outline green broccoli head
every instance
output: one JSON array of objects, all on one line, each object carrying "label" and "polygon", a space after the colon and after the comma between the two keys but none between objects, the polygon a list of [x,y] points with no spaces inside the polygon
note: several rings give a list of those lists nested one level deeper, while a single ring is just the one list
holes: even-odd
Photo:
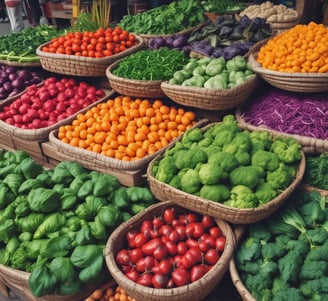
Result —
[{"label": "green broccoli head", "polygon": [[223,168],[219,165],[213,162],[214,163],[207,163],[201,164],[200,168],[199,169],[199,178],[202,184],[207,185],[217,184],[222,178],[224,173]]},{"label": "green broccoli head", "polygon": [[282,246],[274,242],[269,242],[262,245],[262,256],[266,262],[267,261],[276,260],[286,254],[286,249]]},{"label": "green broccoli head", "polygon": [[303,263],[303,261],[298,251],[292,250],[278,260],[278,264],[279,270],[282,280],[291,284],[296,284],[299,278],[299,274]]},{"label": "green broccoli head", "polygon": [[246,130],[234,134],[236,135],[233,138],[231,143],[234,144],[238,145],[243,151],[250,152],[251,146],[252,146],[251,143],[250,132]]},{"label": "green broccoli head", "polygon": [[275,153],[263,150],[257,150],[251,157],[251,163],[252,165],[262,167],[265,171],[269,171],[271,172],[278,168],[279,166],[280,161],[278,155]]},{"label": "green broccoli head", "polygon": [[327,299],[323,299],[323,295],[327,296],[328,294],[328,277],[326,276],[321,278],[307,281],[302,283],[300,286],[300,291],[301,289],[302,294],[310,300],[325,300]]},{"label": "green broccoli head", "polygon": [[182,176],[180,181],[181,187],[182,190],[188,193],[193,194],[197,193],[200,189],[202,185],[200,181],[199,175],[197,170],[191,169],[187,169]]},{"label": "green broccoli head", "polygon": [[246,151],[241,148],[236,144],[231,143],[223,146],[222,151],[230,153],[234,155],[239,165],[249,165],[251,161],[251,157],[249,152]]},{"label": "green broccoli head", "polygon": [[278,194],[278,192],[274,189],[273,189],[271,185],[266,182],[262,181],[261,181],[256,188],[255,193],[259,201],[259,204],[265,204],[275,198]]},{"label": "green broccoli head", "polygon": [[223,202],[229,199],[230,197],[230,190],[226,185],[222,184],[215,184],[213,185],[204,185],[201,187],[199,196],[205,199],[211,200],[217,202]]},{"label": "green broccoli head", "polygon": [[235,133],[229,130],[221,130],[220,132],[216,133],[215,137],[213,140],[213,144],[218,147],[222,147],[221,148],[225,145],[231,143],[234,137],[234,135]]},{"label": "green broccoli head", "polygon": [[296,142],[298,141],[292,137],[287,137],[279,136],[274,139],[270,149],[272,152],[277,154],[281,162],[288,164],[298,162],[301,158],[302,154],[301,153],[301,147],[300,143]]},{"label": "green broccoli head", "polygon": [[253,166],[249,165],[250,166],[240,166],[231,171],[229,176],[230,180],[231,186],[243,185],[249,187],[250,189],[254,189],[257,185],[259,183],[260,177],[258,169]]},{"label": "green broccoli head", "polygon": [[258,150],[270,150],[272,143],[272,139],[268,131],[254,131],[250,133],[250,135],[252,146],[252,153],[254,153]]},{"label": "green broccoli head", "polygon": [[181,170],[183,169],[190,168],[192,169],[196,167],[197,164],[207,162],[208,157],[205,151],[197,147],[194,148],[186,150],[182,150],[178,151],[175,157],[174,161],[177,168]]},{"label": "green broccoli head", "polygon": [[273,296],[272,301],[288,301],[293,300],[302,301],[306,301],[308,300],[304,297],[299,288],[291,287],[288,288],[283,290],[276,291],[278,292],[274,295]]},{"label": "green broccoli head", "polygon": [[320,260],[327,261],[328,263],[328,241],[326,241],[323,245],[317,246],[313,246],[306,255],[305,261],[322,261]]},{"label": "green broccoli head", "polygon": [[236,262],[239,267],[239,265],[243,266],[243,264],[247,261],[255,261],[260,259],[261,257],[261,248],[262,248],[260,240],[256,238],[249,236],[244,239],[239,245],[236,251],[235,256]]},{"label": "green broccoli head", "polygon": [[327,275],[328,267],[328,262],[321,260],[319,261],[305,261],[301,267],[299,273],[299,279],[304,280],[308,280],[319,279],[324,277]]},{"label": "green broccoli head", "polygon": [[167,157],[163,157],[158,163],[158,164],[153,166],[153,170],[152,171],[155,178],[160,181],[165,183],[169,183],[177,172],[177,168],[172,159],[173,158]]},{"label": "green broccoli head", "polygon": [[294,179],[296,175],[296,166],[291,165],[287,165],[283,163],[279,163],[279,167],[273,171],[271,172],[267,172],[266,181],[271,185],[273,189],[279,190],[283,190],[291,184],[291,183]]},{"label": "green broccoli head", "polygon": [[181,141],[183,145],[189,146],[194,143],[197,142],[201,141],[204,137],[202,132],[200,128],[196,127],[194,127],[185,132],[182,137]]},{"label": "green broccoli head", "polygon": [[249,187],[242,185],[236,185],[231,189],[230,194],[230,199],[224,202],[225,205],[230,206],[236,208],[255,208],[259,205],[258,200],[254,192]]}]

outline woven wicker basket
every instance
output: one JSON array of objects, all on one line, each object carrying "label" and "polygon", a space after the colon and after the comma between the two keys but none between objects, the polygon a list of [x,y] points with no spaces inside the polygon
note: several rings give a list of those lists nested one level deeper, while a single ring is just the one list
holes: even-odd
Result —
[{"label": "woven wicker basket", "polygon": [[[92,291],[96,288],[95,286],[85,287],[81,292],[77,294],[64,296],[54,295],[48,295],[41,297],[35,297],[29,288],[28,279],[30,274],[19,270],[13,269],[4,265],[0,264],[0,295],[0,300],[11,300],[9,295],[9,291],[13,292],[20,300],[29,301],[80,301],[89,296]],[[3,296],[6,299],[2,299]],[[12,300],[17,300],[16,298]]]},{"label": "woven wicker basket", "polygon": [[5,65],[17,67],[29,67],[36,68],[41,67],[41,63],[40,61],[38,62],[25,63],[14,61],[4,60],[0,60],[0,64]]},{"label": "woven wicker basket", "polygon": [[41,50],[43,46],[49,44],[49,42],[41,45],[37,48],[36,53],[40,58],[41,64],[43,69],[56,73],[70,75],[78,76],[97,77],[102,77],[106,75],[106,69],[110,64],[119,59],[123,57],[144,47],[144,41],[140,36],[136,36],[138,44],[121,52],[108,57],[102,58],[94,58],[63,54],[58,54],[48,53]]},{"label": "woven wicker basket", "polygon": [[136,80],[132,79],[124,78],[117,76],[112,73],[113,69],[118,66],[121,60],[118,60],[109,66],[106,70],[106,75],[108,79],[110,85],[112,89],[121,94],[130,96],[134,97],[149,98],[160,98],[165,96],[161,88],[162,80],[153,80],[155,81],[147,80]]},{"label": "woven wicker basket", "polygon": [[229,224],[219,219],[215,219],[218,225],[226,237],[226,243],[225,248],[219,260],[211,269],[208,273],[198,280],[188,285],[180,287],[168,289],[157,289],[145,287],[130,280],[125,276],[116,264],[115,257],[118,252],[123,246],[126,234],[129,230],[139,228],[143,220],[149,219],[155,216],[160,216],[165,208],[176,208],[185,213],[185,209],[169,201],[153,205],[149,207],[144,211],[133,217],[128,221],[122,224],[112,233],[107,242],[105,252],[105,259],[109,270],[116,282],[132,297],[138,300],[157,301],[193,301],[200,300],[211,292],[222,278],[227,270],[231,258],[233,253],[234,245],[234,235]]},{"label": "woven wicker basket", "polygon": [[175,102],[179,104],[196,108],[208,110],[225,110],[237,107],[243,103],[252,93],[258,85],[258,77],[255,75],[242,84],[230,89],[211,89],[194,87],[177,85],[170,84],[166,81],[161,84],[161,88],[165,95],[167,96]]},{"label": "woven wicker basket", "polygon": [[267,69],[261,67],[261,64],[257,62],[256,58],[259,51],[261,47],[267,43],[268,39],[265,39],[255,44],[252,48],[250,52],[249,58],[249,62],[250,66],[254,72],[258,74],[262,78],[271,85],[284,90],[295,92],[321,92],[328,91],[328,73],[312,73],[290,72],[283,72],[275,71]]},{"label": "woven wicker basket", "polygon": [[286,136],[292,137],[298,141],[302,146],[303,151],[307,154],[316,153],[320,153],[327,152],[328,150],[328,140],[321,139],[317,139],[312,137],[308,137],[300,135],[295,134],[291,134],[280,132],[276,130],[263,126],[258,127],[246,122],[243,118],[241,113],[242,109],[243,108],[239,107],[235,110],[235,115],[239,126],[244,129],[246,129],[252,131],[261,130],[265,130],[267,131],[273,135],[282,135],[282,134]]},{"label": "woven wicker basket", "polygon": [[[111,96],[115,91],[104,89],[105,93],[105,96],[95,102],[87,107],[79,111],[63,120],[56,123],[47,127],[38,129],[23,129],[9,124],[1,120],[0,121],[0,133],[4,133],[11,136],[13,140],[17,136],[17,138],[29,141],[47,141],[49,136],[50,132],[56,129],[63,124],[65,124],[75,119],[78,114],[83,112],[98,103],[103,101]],[[20,96],[16,96],[5,102],[0,104],[0,111],[2,111],[4,107],[8,105],[15,100]]]},{"label": "woven wicker basket", "polygon": [[[305,157],[303,151],[301,160],[297,170],[296,177],[288,187],[272,200],[265,204],[255,208],[236,208],[222,204],[222,203],[211,201],[185,192],[158,180],[152,175],[152,170],[154,165],[161,160],[164,153],[162,150],[149,164],[147,170],[147,177],[149,184],[151,190],[157,199],[161,201],[166,201],[170,200],[183,207],[193,210],[202,214],[207,214],[217,218],[219,218],[235,224],[250,224],[265,219],[277,210],[297,187],[301,183],[305,170]],[[203,131],[214,124],[209,124],[202,129]]]}]

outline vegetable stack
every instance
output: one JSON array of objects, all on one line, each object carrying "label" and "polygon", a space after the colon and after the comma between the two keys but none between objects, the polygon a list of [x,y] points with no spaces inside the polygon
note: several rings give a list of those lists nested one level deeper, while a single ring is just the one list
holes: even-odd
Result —
[{"label": "vegetable stack", "polygon": [[258,131],[250,132],[239,128],[234,115],[225,115],[222,122],[214,124],[203,131],[199,128],[194,128],[186,132],[174,146],[166,150],[162,157],[152,165],[151,172],[155,179],[168,184],[187,193],[199,196],[204,199],[222,203],[228,206],[236,208],[255,208],[265,204],[275,198],[290,185],[295,178],[300,161],[302,157],[301,146],[295,139],[282,136],[271,137],[267,131]]},{"label": "vegetable stack", "polygon": [[322,195],[316,190],[301,191],[297,189],[290,198],[287,205],[283,207],[268,219],[260,224],[253,224],[249,226],[248,230],[236,251],[235,260],[241,279],[256,300],[268,300],[272,301],[293,300],[303,301],[314,300],[328,300],[328,234],[327,195]]},{"label": "vegetable stack", "polygon": [[50,170],[46,170],[23,151],[8,152],[2,150],[0,164],[0,263],[15,269],[30,273],[28,282],[31,292],[37,297],[49,294],[64,295],[70,295],[78,292],[88,285],[106,281],[107,271],[104,264],[103,249],[110,232],[121,223],[151,204],[154,200],[153,195],[147,187],[123,187],[114,176],[84,169],[79,163],[66,161],[59,163],[56,167]]}]

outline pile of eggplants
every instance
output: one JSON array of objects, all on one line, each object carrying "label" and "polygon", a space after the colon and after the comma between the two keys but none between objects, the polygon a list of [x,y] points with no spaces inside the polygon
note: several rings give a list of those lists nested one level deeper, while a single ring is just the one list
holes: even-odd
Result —
[{"label": "pile of eggplants", "polygon": [[208,57],[223,57],[226,59],[230,59],[238,55],[245,55],[254,44],[273,35],[269,22],[268,24],[265,19],[261,18],[250,19],[246,16],[241,17],[238,21],[233,15],[219,15],[216,20],[191,33],[188,39],[190,50]]}]

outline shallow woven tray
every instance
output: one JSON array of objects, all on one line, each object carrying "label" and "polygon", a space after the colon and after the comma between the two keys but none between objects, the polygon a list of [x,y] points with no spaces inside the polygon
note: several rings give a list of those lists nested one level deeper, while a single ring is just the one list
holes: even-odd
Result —
[{"label": "shallow woven tray", "polygon": [[[14,269],[11,268],[4,265],[0,264],[0,298],[2,300],[16,300],[18,299],[13,299],[8,295],[10,289],[20,300],[29,301],[80,301],[89,296],[91,292],[95,290],[96,286],[89,287],[85,287],[84,290],[77,294],[66,296],[52,295],[48,295],[41,297],[35,297],[29,288],[28,283],[29,273]],[[6,299],[2,299],[3,296]]]},{"label": "shallow woven tray", "polygon": [[230,89],[211,89],[178,85],[174,85],[170,84],[166,81],[161,83],[161,88],[165,95],[167,96],[175,102],[183,105],[208,110],[224,110],[234,108],[243,103],[252,93],[258,85],[258,79],[257,75],[254,75],[245,82]]},{"label": "shallow woven tray", "polygon": [[296,134],[290,134],[278,131],[265,126],[262,126],[258,127],[249,123],[246,122],[241,115],[242,115],[242,107],[238,107],[235,111],[235,114],[238,124],[241,128],[246,129],[252,131],[261,130],[265,130],[269,132],[270,134],[275,135],[283,135],[287,136],[292,137],[298,141],[302,146],[303,151],[307,154],[316,153],[320,153],[327,152],[328,150],[328,140],[320,139],[318,139],[311,137],[304,136]]},{"label": "shallow woven tray", "polygon": [[113,74],[112,72],[119,64],[121,60],[118,60],[110,65],[106,70],[106,75],[108,79],[110,85],[112,89],[121,94],[130,96],[134,97],[149,98],[160,98],[165,96],[161,88],[162,80],[153,80],[155,81],[147,80],[137,80],[125,78],[120,77]]},{"label": "shallow woven tray", "polygon": [[[65,124],[73,120],[78,114],[83,112],[87,110],[96,104],[103,101],[111,96],[115,91],[103,89],[105,96],[99,99],[95,102],[91,104],[87,107],[82,109],[74,114],[50,126],[38,129],[24,129],[16,127],[5,122],[0,119],[0,132],[4,133],[11,136],[13,138],[17,137],[18,138],[29,141],[38,141],[40,142],[48,140],[49,134],[51,131],[57,129],[60,125]],[[8,105],[17,99],[20,96],[18,95],[0,104],[0,111],[2,111],[4,106]]]},{"label": "shallow woven tray", "polygon": [[265,39],[255,44],[252,48],[250,52],[249,58],[249,62],[251,69],[271,85],[284,90],[295,92],[321,92],[328,91],[328,73],[312,73],[290,72],[280,72],[262,68],[260,63],[256,61],[257,54],[262,46],[265,45],[268,40],[269,39]]},{"label": "shallow woven tray", "polygon": [[41,50],[43,46],[49,44],[50,42],[45,43],[39,46],[36,50],[36,54],[40,57],[40,61],[43,69],[56,73],[70,75],[79,76],[100,77],[105,76],[107,67],[116,60],[121,58],[144,47],[144,42],[141,37],[136,35],[136,39],[139,43],[121,52],[108,57],[102,58],[93,58],[77,56],[73,55],[48,53]]},{"label": "shallow woven tray", "polygon": [[188,285],[180,287],[168,289],[157,289],[145,287],[130,280],[124,275],[115,262],[115,256],[120,249],[124,248],[125,235],[129,230],[139,228],[143,220],[151,218],[155,216],[160,216],[165,208],[177,208],[178,212],[185,212],[185,209],[169,201],[159,203],[151,206],[121,225],[113,231],[107,242],[105,252],[105,258],[108,269],[115,281],[132,297],[138,300],[153,301],[195,301],[200,300],[210,293],[220,281],[226,272],[233,253],[235,242],[232,230],[229,224],[220,219],[216,219],[217,224],[220,228],[226,237],[226,243],[225,248],[218,262],[214,265],[208,273],[198,280]]},{"label": "shallow woven tray", "polygon": [[[171,200],[181,206],[200,213],[210,215],[216,218],[220,218],[229,222],[236,224],[250,224],[265,219],[277,210],[297,187],[302,180],[305,170],[305,157],[303,151],[301,160],[297,170],[297,175],[290,185],[276,197],[267,203],[255,208],[236,208],[222,204],[222,203],[212,201],[184,192],[156,179],[152,174],[152,169],[155,164],[162,159],[164,153],[162,150],[149,164],[147,170],[147,179],[149,183],[149,186],[154,195],[158,200],[163,201]],[[201,129],[204,130],[213,125],[214,124],[210,124]]]},{"label": "shallow woven tray", "polygon": [[[122,170],[129,171],[138,170],[146,167],[149,162],[157,155],[162,151],[160,150],[156,151],[156,152],[141,159],[133,161],[125,161],[106,156],[89,150],[77,147],[71,146],[70,144],[62,142],[58,137],[58,128],[49,133],[49,141],[54,144],[58,152],[68,155],[73,159],[79,161],[82,157],[84,161],[95,162],[100,166],[111,169],[116,170]],[[209,121],[205,119],[199,121],[193,126],[199,127],[203,125]],[[169,144],[169,145],[173,144],[174,140]],[[166,147],[162,148],[166,150]]]}]

